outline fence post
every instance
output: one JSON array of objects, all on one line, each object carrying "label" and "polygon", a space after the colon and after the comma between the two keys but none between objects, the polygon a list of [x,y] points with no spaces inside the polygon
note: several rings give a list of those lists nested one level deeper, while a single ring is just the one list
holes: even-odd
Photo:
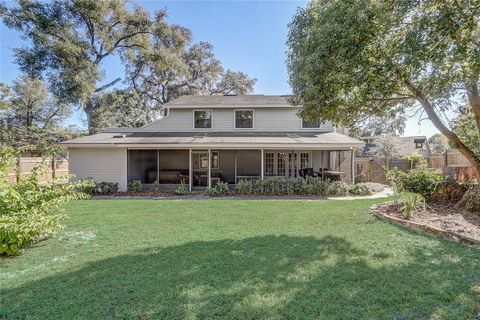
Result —
[{"label": "fence post", "polygon": [[52,163],[51,161],[52,169],[52,180],[55,179],[56,175],[56,165],[55,156],[52,156]]},{"label": "fence post", "polygon": [[18,183],[20,181],[21,177],[21,157],[19,156],[17,156],[16,162],[15,175],[16,179],[16,183]]}]

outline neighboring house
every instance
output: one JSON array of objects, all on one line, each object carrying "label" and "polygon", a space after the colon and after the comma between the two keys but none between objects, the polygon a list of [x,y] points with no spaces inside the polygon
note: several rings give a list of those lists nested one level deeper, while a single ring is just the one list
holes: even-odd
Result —
[{"label": "neighboring house", "polygon": [[190,190],[199,190],[223,180],[233,187],[239,180],[278,177],[293,178],[306,175],[315,175],[333,179],[340,178],[348,182],[353,182],[354,148],[364,147],[364,142],[336,132],[336,128],[329,123],[307,122],[297,116],[300,108],[289,105],[287,96],[248,95],[244,96],[223,96],[184,96],[165,105],[165,116],[159,120],[140,128],[113,128],[101,133],[64,142],[69,150],[69,168],[77,179],[90,177],[97,181],[118,182],[121,190],[126,190],[128,182],[138,180],[148,188],[158,181],[162,189],[173,190],[182,182],[188,185]]},{"label": "neighboring house", "polygon": [[[398,137],[399,143],[399,147],[401,156],[408,155],[414,153],[419,153],[425,157],[428,157],[431,153],[427,138],[426,136],[408,136],[406,137]],[[371,152],[371,148],[375,145],[375,137],[362,137],[361,140],[365,142],[365,145],[360,154],[356,154],[359,156],[368,157],[372,156]]]}]

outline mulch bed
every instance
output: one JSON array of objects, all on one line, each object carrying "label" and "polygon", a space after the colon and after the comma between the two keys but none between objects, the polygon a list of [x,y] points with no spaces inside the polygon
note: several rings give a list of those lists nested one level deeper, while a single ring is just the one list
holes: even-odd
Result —
[{"label": "mulch bed", "polygon": [[385,219],[393,223],[404,225],[411,228],[441,235],[454,240],[476,245],[480,245],[480,213],[474,213],[468,212],[456,207],[454,203],[436,203],[428,204],[426,210],[413,215],[407,220],[400,208],[403,205],[398,201],[391,201],[377,205],[372,208],[372,212],[377,216]]}]

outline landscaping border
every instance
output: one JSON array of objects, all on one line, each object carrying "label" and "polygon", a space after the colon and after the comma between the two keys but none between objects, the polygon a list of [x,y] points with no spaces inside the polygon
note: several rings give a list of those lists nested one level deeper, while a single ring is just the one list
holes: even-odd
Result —
[{"label": "landscaping border", "polygon": [[397,225],[413,230],[425,233],[436,235],[448,240],[452,240],[458,243],[462,243],[476,248],[480,248],[480,240],[475,239],[455,232],[442,229],[425,224],[418,223],[394,217],[381,213],[377,211],[378,206],[389,202],[384,202],[386,203],[376,204],[370,207],[370,212],[376,217],[380,219],[391,223]]}]

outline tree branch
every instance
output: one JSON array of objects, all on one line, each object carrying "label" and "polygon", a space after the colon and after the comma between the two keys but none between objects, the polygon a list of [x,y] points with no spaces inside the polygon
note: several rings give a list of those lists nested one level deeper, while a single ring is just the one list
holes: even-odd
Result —
[{"label": "tree branch", "polygon": [[427,97],[408,80],[406,79],[401,79],[406,88],[415,96],[417,100],[422,106],[429,118],[438,130],[448,138],[452,142],[453,146],[461,152],[472,164],[475,171],[479,174],[480,166],[480,160],[473,151],[468,148],[460,139],[454,132],[447,128],[435,111],[434,108]]},{"label": "tree branch", "polygon": [[114,85],[122,79],[120,78],[118,78],[109,83],[100,87],[95,89],[94,92],[97,93],[102,91]]},{"label": "tree branch", "polygon": [[480,131],[480,99],[478,86],[478,82],[479,78],[477,73],[477,75],[466,80],[465,83],[467,94],[468,99],[475,118],[478,130]]}]

